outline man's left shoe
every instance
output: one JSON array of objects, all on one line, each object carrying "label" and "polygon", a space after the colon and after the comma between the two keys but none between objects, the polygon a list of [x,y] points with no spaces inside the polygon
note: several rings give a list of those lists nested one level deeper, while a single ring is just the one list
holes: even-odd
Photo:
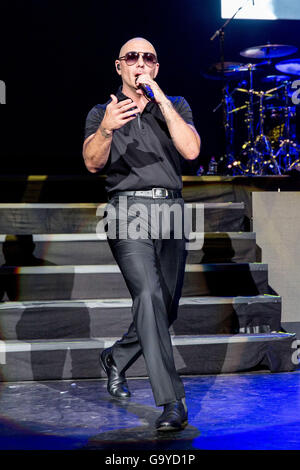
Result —
[{"label": "man's left shoe", "polygon": [[181,400],[178,400],[174,402],[168,403],[164,406],[164,410],[161,416],[157,419],[156,424],[156,431],[178,431],[183,429],[187,426],[188,422],[188,414],[184,407],[184,406]]}]

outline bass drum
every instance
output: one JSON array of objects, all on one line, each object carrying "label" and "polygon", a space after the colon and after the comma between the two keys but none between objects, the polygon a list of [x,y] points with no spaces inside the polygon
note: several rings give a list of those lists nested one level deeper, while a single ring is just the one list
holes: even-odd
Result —
[{"label": "bass drum", "polygon": [[[269,140],[273,149],[273,151],[277,151],[279,147],[281,142],[285,137],[285,106],[273,106],[267,105],[265,109],[265,133]],[[289,106],[290,136],[290,140],[296,141],[296,106]]]}]

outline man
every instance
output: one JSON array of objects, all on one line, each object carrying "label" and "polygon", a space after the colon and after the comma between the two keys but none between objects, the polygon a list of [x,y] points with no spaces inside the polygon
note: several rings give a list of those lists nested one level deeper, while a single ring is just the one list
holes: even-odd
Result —
[{"label": "man", "polygon": [[[155,224],[149,222],[149,210],[157,214],[158,204],[164,202],[167,208],[176,203],[183,214],[184,202],[181,195],[182,183],[180,163],[181,156],[189,161],[198,157],[200,150],[200,138],[194,127],[190,107],[182,97],[167,97],[155,81],[159,68],[156,51],[151,43],[142,38],[134,38],[124,44],[115,63],[116,69],[122,80],[122,86],[105,105],[96,105],[88,114],[83,152],[86,167],[92,173],[103,171],[106,175],[106,186],[109,202],[118,212],[118,232],[113,237],[108,229],[107,239],[113,254],[119,266],[133,300],[132,306],[133,322],[125,335],[110,348],[103,351],[99,360],[108,377],[108,392],[116,398],[128,398],[130,394],[124,373],[142,353],[143,354],[155,401],[157,406],[164,406],[163,412],[156,422],[156,428],[160,431],[181,430],[187,425],[187,411],[183,384],[175,368],[169,328],[176,318],[183,280],[187,253],[184,237],[176,238],[174,234],[178,220],[173,221],[170,237],[156,236],[148,236],[140,238],[125,236],[130,222],[135,220],[133,206],[139,202],[139,207],[146,208],[146,214],[141,224],[145,234],[149,234]],[[126,199],[128,211],[121,210],[121,197]],[[145,93],[145,86],[152,96],[151,102]],[[114,221],[112,215],[108,221],[109,227]]]}]

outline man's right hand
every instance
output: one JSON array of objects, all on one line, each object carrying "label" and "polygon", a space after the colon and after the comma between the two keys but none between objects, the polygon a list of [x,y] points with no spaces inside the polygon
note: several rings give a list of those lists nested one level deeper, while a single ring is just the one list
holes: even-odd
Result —
[{"label": "man's right hand", "polygon": [[107,105],[105,114],[101,123],[101,127],[107,131],[111,132],[122,127],[123,125],[132,120],[135,119],[136,115],[139,111],[137,106],[130,98],[119,102],[116,96],[112,94],[111,97],[112,101]]}]

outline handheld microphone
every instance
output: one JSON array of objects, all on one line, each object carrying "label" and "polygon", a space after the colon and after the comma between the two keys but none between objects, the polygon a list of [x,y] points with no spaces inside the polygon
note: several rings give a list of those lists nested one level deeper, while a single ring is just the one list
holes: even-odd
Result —
[{"label": "handheld microphone", "polygon": [[141,82],[138,86],[143,92],[146,97],[150,100],[155,101],[154,93],[153,92],[150,86],[142,83]]}]

